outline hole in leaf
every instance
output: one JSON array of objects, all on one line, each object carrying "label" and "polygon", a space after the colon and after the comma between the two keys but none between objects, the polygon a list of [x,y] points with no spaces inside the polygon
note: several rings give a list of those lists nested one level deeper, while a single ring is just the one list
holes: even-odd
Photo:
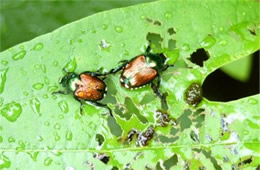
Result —
[{"label": "hole in leaf", "polygon": [[126,112],[125,108],[120,106],[121,105],[117,105],[114,110],[114,112],[122,118],[126,118],[124,119],[129,120],[131,116],[132,115],[128,112]]},{"label": "hole in leaf", "polygon": [[160,162],[158,161],[156,165],[156,170],[163,170],[163,168],[161,166]]},{"label": "hole in leaf", "polygon": [[145,18],[146,21],[150,23],[152,23],[154,21],[150,18]]},{"label": "hole in leaf", "polygon": [[159,26],[161,26],[161,22],[157,20],[156,21],[155,20],[153,24]]},{"label": "hole in leaf", "polygon": [[104,142],[105,139],[104,139],[103,135],[99,134],[96,134],[96,141],[97,141],[99,146],[101,146]]},{"label": "hole in leaf", "polygon": [[94,154],[94,158],[98,159],[104,163],[105,164],[107,164],[109,161],[110,157],[103,153],[101,154]]},{"label": "hole in leaf", "polygon": [[255,28],[249,29],[248,27],[248,31],[253,35],[256,36],[256,32]]},{"label": "hole in leaf", "polygon": [[194,53],[191,54],[190,61],[195,64],[201,66],[199,67],[203,67],[203,62],[209,59],[209,55],[208,54],[205,50],[204,48],[199,48],[201,49],[197,49]]},{"label": "hole in leaf", "polygon": [[170,28],[169,27],[168,32],[170,35],[176,34],[176,30],[175,32],[174,28]]},{"label": "hole in leaf", "polygon": [[[234,100],[257,94],[259,94],[259,51],[258,51],[253,54],[253,55],[251,68],[248,76],[248,80],[244,82],[242,82],[236,79],[231,77],[219,69],[210,74],[205,80],[202,86],[203,92],[203,97],[207,98],[208,100],[215,101],[222,101],[222,102]],[[242,63],[233,68],[238,70],[233,74],[237,72],[241,74],[240,70],[243,70],[242,66]]]},{"label": "hole in leaf", "polygon": [[159,142],[166,143],[173,143],[179,139],[179,137],[173,137],[161,136],[156,137],[161,141]]},{"label": "hole in leaf", "polygon": [[156,97],[154,94],[148,94],[144,96],[140,103],[142,105],[152,102]]},{"label": "hole in leaf", "polygon": [[149,32],[146,37],[146,38],[150,43],[152,47],[152,48],[161,49],[162,47],[161,48],[161,44],[163,40],[163,39],[160,34],[152,33]]},{"label": "hole in leaf", "polygon": [[177,165],[178,161],[178,158],[176,154],[172,156],[172,157],[165,161],[164,162],[163,164],[166,170],[170,170],[172,166],[173,166]]},{"label": "hole in leaf", "polygon": [[201,141],[199,139],[199,134],[192,130],[190,134],[191,139],[196,142],[197,142]]},{"label": "hole in leaf", "polygon": [[113,135],[118,137],[122,135],[122,129],[121,128],[117,123],[115,119],[115,118],[110,116],[109,118],[108,116],[108,127],[109,127],[111,132]]},{"label": "hole in leaf", "polygon": [[192,111],[188,109],[189,110],[185,110],[183,114],[177,119],[177,123],[180,124],[181,130],[182,131],[185,129],[189,128],[191,126],[192,122],[189,117],[191,115]]},{"label": "hole in leaf", "polygon": [[168,42],[168,48],[171,52],[172,51],[176,48],[176,40],[170,39]]},{"label": "hole in leaf", "polygon": [[219,170],[222,169],[220,165],[219,165],[217,161],[213,156],[212,158],[211,151],[207,152],[206,150],[198,149],[193,149],[193,151],[200,153],[202,152],[205,156],[205,157],[209,158],[212,163],[214,167],[214,168]]},{"label": "hole in leaf", "polygon": [[141,115],[139,111],[134,104],[131,99],[132,98],[126,97],[125,100],[125,105],[127,109],[127,112],[130,113],[135,114],[141,122],[145,124],[145,123],[149,122],[148,121],[145,117]]},{"label": "hole in leaf", "polygon": [[246,164],[250,164],[252,161],[252,157],[245,159],[239,162],[238,165],[238,166],[242,166]]}]

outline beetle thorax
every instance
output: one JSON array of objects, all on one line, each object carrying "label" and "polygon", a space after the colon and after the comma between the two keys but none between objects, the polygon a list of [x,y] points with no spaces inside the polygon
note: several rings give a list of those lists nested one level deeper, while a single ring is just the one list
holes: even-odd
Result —
[{"label": "beetle thorax", "polygon": [[78,78],[74,78],[70,80],[70,86],[69,86],[72,91],[75,91],[77,88],[78,84],[82,83],[80,82],[82,81]]},{"label": "beetle thorax", "polygon": [[151,59],[149,58],[151,57],[146,57],[146,63],[147,67],[156,67],[157,65],[156,61],[155,61]]}]

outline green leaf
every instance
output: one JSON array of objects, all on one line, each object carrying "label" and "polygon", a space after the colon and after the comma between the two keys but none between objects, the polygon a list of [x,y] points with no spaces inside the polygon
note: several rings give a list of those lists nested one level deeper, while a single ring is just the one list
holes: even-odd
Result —
[{"label": "green leaf", "polygon": [[[92,169],[132,168],[137,169],[154,168],[181,169],[185,166],[191,169],[197,169],[205,167],[209,169],[232,169],[232,167],[254,169],[259,165],[259,154],[256,149],[259,144],[259,103],[260,95],[256,95],[230,102],[212,102],[204,99],[195,107],[188,105],[185,100],[185,92],[192,83],[202,83],[210,73],[226,64],[252,54],[260,48],[258,3],[254,1],[237,1],[231,0],[222,2],[216,1],[162,1],[103,12],[80,20],[62,27],[52,32],[16,46],[0,53],[1,72],[0,83],[2,91],[0,95],[0,168],[14,169]],[[166,94],[169,107],[167,112],[171,120],[168,125],[160,122],[168,117],[162,117],[160,100],[150,95],[154,93],[149,86],[132,91],[121,87],[119,80],[120,73],[108,76],[105,81],[108,87],[108,93],[102,102],[106,103],[113,110],[114,118],[109,117],[106,109],[85,104],[83,108],[83,115],[79,114],[80,104],[70,95],[55,95],[51,93],[62,88],[58,81],[63,75],[63,68],[80,73],[84,71],[109,70],[118,66],[118,62],[122,60],[128,60],[144,52],[148,44],[148,40],[152,41],[152,47],[155,52],[166,49],[177,53],[168,56],[170,62],[175,62],[175,67],[171,67],[161,74],[162,80],[160,91]],[[131,142],[127,141],[127,136],[132,129],[136,129],[139,133],[144,133],[153,126],[156,126],[153,138],[149,140],[147,146],[137,146],[138,140],[135,135]],[[204,63],[203,68],[189,61],[190,55],[199,48],[204,48],[210,56]],[[104,154],[110,158],[107,164],[99,160]]]}]

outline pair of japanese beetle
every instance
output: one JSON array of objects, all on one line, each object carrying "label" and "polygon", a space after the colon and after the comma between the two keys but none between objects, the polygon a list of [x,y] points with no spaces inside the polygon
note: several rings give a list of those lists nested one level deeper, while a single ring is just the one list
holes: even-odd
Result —
[{"label": "pair of japanese beetle", "polygon": [[[165,96],[161,94],[159,90],[160,82],[160,72],[165,70],[172,65],[168,65],[166,56],[162,53],[157,53],[155,54],[150,52],[151,49],[149,45],[147,49],[144,54],[139,55],[128,61],[127,60],[121,61],[123,64],[116,68],[111,70],[107,73],[91,72],[83,72],[79,74],[69,72],[61,79],[60,83],[65,89],[65,91],[58,91],[53,93],[68,94],[72,94],[76,100],[80,102],[81,106],[80,113],[82,112],[82,106],[85,101],[89,102],[97,106],[104,107],[108,110],[110,115],[112,116],[112,112],[110,108],[105,104],[99,103],[98,101],[102,100],[104,96],[107,92],[106,87],[104,80],[108,74],[114,74],[121,70],[123,70],[120,77],[120,82],[123,87],[129,89],[133,89],[141,87],[145,85],[150,84],[155,94],[161,99],[162,103],[167,105],[166,101]],[[157,83],[152,82],[158,77]]]}]

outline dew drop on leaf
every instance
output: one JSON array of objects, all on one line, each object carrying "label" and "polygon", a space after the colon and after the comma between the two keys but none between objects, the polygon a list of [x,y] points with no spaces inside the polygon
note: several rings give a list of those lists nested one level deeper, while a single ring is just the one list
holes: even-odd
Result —
[{"label": "dew drop on leaf", "polygon": [[70,59],[68,63],[67,62],[64,68],[67,72],[74,72],[77,66],[76,60],[74,56],[72,59]]},{"label": "dew drop on leaf", "polygon": [[9,137],[8,140],[9,143],[14,143],[16,141],[14,137]]},{"label": "dew drop on leaf", "polygon": [[8,65],[8,61],[4,60],[3,60],[0,62],[4,65]]},{"label": "dew drop on leaf", "polygon": [[67,130],[66,133],[66,140],[71,141],[73,136],[72,132],[69,130]]},{"label": "dew drop on leaf", "polygon": [[63,100],[59,102],[58,101],[58,105],[60,109],[63,113],[68,113],[69,109],[69,107],[67,101]]},{"label": "dew drop on leaf", "polygon": [[4,142],[3,141],[3,137],[1,135],[0,137],[0,143]]},{"label": "dew drop on leaf", "polygon": [[41,116],[42,114],[40,112],[40,103],[39,99],[38,99],[35,97],[33,97],[30,101],[30,105],[33,111],[37,116]]},{"label": "dew drop on leaf", "polygon": [[23,59],[26,54],[26,51],[24,50],[21,51],[12,56],[13,61],[14,60],[18,60]]},{"label": "dew drop on leaf", "polygon": [[254,104],[252,105],[258,104],[258,100],[253,98],[249,98],[248,101],[249,104]]},{"label": "dew drop on leaf", "polygon": [[0,94],[3,93],[5,85],[6,79],[6,74],[8,70],[8,68],[6,69],[0,70]]},{"label": "dew drop on leaf", "polygon": [[219,43],[219,45],[226,46],[227,45],[227,41],[225,40],[221,40]]},{"label": "dew drop on leaf", "polygon": [[58,66],[58,61],[55,60],[54,62],[53,60],[53,64],[55,67]]},{"label": "dew drop on leaf", "polygon": [[170,12],[166,12],[165,15],[166,18],[169,19],[173,16],[172,15]]},{"label": "dew drop on leaf", "polygon": [[41,90],[43,88],[44,84],[40,83],[35,83],[34,85],[33,83],[33,88],[37,90]]},{"label": "dew drop on leaf", "polygon": [[55,141],[59,141],[61,137],[56,133],[54,134],[55,140]]},{"label": "dew drop on leaf", "polygon": [[201,46],[207,48],[209,48],[213,46],[216,42],[215,38],[211,37],[213,36],[209,36],[207,37],[201,42]]},{"label": "dew drop on leaf", "polygon": [[51,165],[52,161],[53,162],[52,158],[48,157],[44,160],[44,165],[47,166]]},{"label": "dew drop on leaf", "polygon": [[39,51],[43,48],[43,44],[41,43],[37,43],[33,48],[33,50]]},{"label": "dew drop on leaf", "polygon": [[10,102],[12,103],[9,103],[3,106],[0,110],[0,114],[4,117],[9,121],[11,122],[15,122],[20,115],[21,115],[22,111],[22,106],[18,103],[14,102]]},{"label": "dew drop on leaf", "polygon": [[181,48],[185,51],[189,51],[190,49],[190,48],[189,44],[183,44],[183,46]]},{"label": "dew drop on leaf", "polygon": [[56,123],[54,126],[55,129],[60,129],[60,124]]},{"label": "dew drop on leaf", "polygon": [[0,154],[0,169],[9,168],[11,166],[11,162],[9,158],[2,154]]},{"label": "dew drop on leaf", "polygon": [[106,24],[103,24],[102,27],[105,31],[108,27]]},{"label": "dew drop on leaf", "polygon": [[123,28],[120,26],[116,26],[115,28],[116,32],[120,33],[123,32]]}]

